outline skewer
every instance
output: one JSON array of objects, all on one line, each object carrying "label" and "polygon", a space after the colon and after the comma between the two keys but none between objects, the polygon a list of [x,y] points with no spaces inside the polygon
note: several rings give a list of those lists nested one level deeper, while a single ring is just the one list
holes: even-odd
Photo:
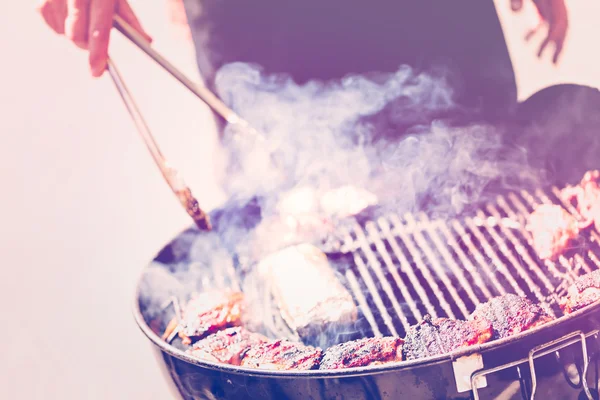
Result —
[{"label": "skewer", "polygon": [[127,109],[130,114],[139,133],[160,170],[167,183],[175,194],[186,211],[194,221],[200,230],[204,230],[208,231],[212,229],[209,217],[200,207],[196,199],[177,171],[169,165],[162,154],[132,96],[123,81],[113,61],[109,58],[108,63],[108,71]]}]

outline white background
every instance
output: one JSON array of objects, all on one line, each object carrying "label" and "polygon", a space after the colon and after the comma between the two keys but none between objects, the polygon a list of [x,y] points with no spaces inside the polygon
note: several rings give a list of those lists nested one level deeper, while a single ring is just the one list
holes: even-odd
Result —
[{"label": "white background", "polygon": [[[130,309],[136,278],[147,261],[189,221],[165,185],[140,140],[108,77],[97,80],[89,78],[85,54],[50,32],[35,12],[33,0],[0,0],[0,12],[0,204],[0,399],[171,399],[148,344],[133,322]],[[110,51],[145,114],[167,158],[180,168],[204,206],[211,207],[220,199],[212,172],[216,148],[214,128],[207,109],[131,45],[117,36]],[[535,59],[536,42],[525,44],[522,39],[532,19],[531,9],[516,17],[509,9],[509,0],[496,0],[517,73],[521,99],[552,83],[571,82],[600,86],[600,3],[593,0],[570,0],[571,28],[560,67]],[[133,1],[134,8],[155,40],[155,47],[192,76],[197,77],[192,48],[184,34],[170,23],[166,0]]]}]

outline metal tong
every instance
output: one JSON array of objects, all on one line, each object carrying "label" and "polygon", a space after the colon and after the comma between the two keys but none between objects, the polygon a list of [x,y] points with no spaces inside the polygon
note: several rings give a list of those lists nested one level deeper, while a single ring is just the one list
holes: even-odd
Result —
[{"label": "metal tong", "polygon": [[262,136],[243,119],[218,98],[218,97],[207,88],[194,82],[172,64],[161,54],[151,47],[150,43],[143,37],[124,20],[116,14],[113,19],[113,26],[128,39],[151,58],[201,100],[207,105],[218,115],[224,119],[229,125],[234,124],[242,127],[245,134],[251,134],[262,138]]},{"label": "metal tong", "polygon": [[109,59],[107,69],[127,109],[131,116],[138,131],[165,179],[187,212],[192,218],[199,229],[208,231],[212,229],[209,217],[199,206],[198,202],[177,171],[169,165],[161,152],[148,127],[148,126],[115,65],[113,60]]}]

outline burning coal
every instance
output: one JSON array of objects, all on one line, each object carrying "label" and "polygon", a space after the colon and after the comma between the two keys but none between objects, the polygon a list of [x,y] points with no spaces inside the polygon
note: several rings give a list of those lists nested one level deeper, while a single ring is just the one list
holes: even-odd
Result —
[{"label": "burning coal", "polygon": [[[237,63],[223,67],[217,75],[216,86],[222,99],[263,134],[266,140],[259,141],[246,137],[233,126],[225,128],[225,157],[221,180],[229,199],[213,219],[216,231],[202,235],[184,235],[170,259],[177,267],[168,269],[158,262],[146,274],[142,289],[143,300],[149,305],[149,315],[160,315],[160,305],[172,295],[184,300],[195,291],[234,285],[241,287],[251,304],[251,319],[264,322],[276,313],[276,308],[265,287],[252,271],[252,266],[265,256],[288,245],[328,238],[335,233],[335,223],[345,216],[377,204],[377,213],[425,212],[437,218],[452,217],[478,202],[486,200],[498,190],[540,182],[538,174],[527,166],[527,153],[519,149],[506,150],[502,130],[482,123],[457,123],[443,116],[465,113],[453,104],[453,90],[443,79],[414,73],[409,67],[402,67],[393,75],[369,77],[350,76],[338,83],[325,84],[313,82],[300,86],[284,76],[266,76],[253,66]],[[277,321],[269,324],[268,334],[290,338],[290,334]]]}]

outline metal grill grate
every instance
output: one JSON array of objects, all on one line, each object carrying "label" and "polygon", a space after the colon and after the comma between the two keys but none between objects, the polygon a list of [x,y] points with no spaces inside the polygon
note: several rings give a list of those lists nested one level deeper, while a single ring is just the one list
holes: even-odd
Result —
[{"label": "metal grill grate", "polygon": [[571,205],[561,201],[558,188],[552,188],[548,193],[539,190],[532,194],[526,191],[498,197],[494,204],[488,204],[472,216],[450,221],[430,220],[424,215],[403,217],[392,215],[362,224],[356,223],[344,228],[344,250],[353,260],[352,267],[345,269],[346,282],[371,329],[370,334],[377,336],[404,335],[409,326],[416,324],[426,313],[436,317],[467,318],[477,305],[499,295],[513,293],[538,302],[552,315],[561,316],[558,301],[577,276],[600,268],[600,235],[594,231],[584,238],[582,244],[569,259],[562,256],[555,262],[539,260],[531,245],[531,238],[524,228],[527,216],[537,205],[545,203],[559,204],[579,219],[580,217]]}]

